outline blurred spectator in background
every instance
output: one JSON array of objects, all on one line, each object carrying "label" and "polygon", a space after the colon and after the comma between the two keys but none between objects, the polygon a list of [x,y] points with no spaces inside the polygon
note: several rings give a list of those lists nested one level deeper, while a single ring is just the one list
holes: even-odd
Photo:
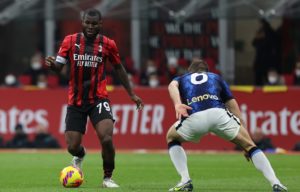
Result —
[{"label": "blurred spectator in background", "polygon": [[144,67],[140,75],[140,81],[141,85],[145,85],[148,86],[149,78],[150,74],[156,73],[157,75],[158,73],[158,71],[157,66],[156,66],[154,61],[150,59],[149,58],[146,62]]},{"label": "blurred spectator in background", "polygon": [[149,78],[148,83],[149,87],[154,88],[158,87],[160,84],[160,82],[159,77],[157,73],[151,73],[150,75],[149,73]]},{"label": "blurred spectator in background", "polygon": [[216,63],[214,59],[210,53],[209,51],[203,51],[203,60],[206,61],[207,65],[208,64],[209,71],[213,73],[215,73],[219,75],[221,75],[221,73],[217,68]]},{"label": "blurred spectator in background", "polygon": [[17,124],[15,128],[15,134],[12,139],[7,142],[6,145],[7,148],[28,148],[32,147],[32,143],[29,141],[28,136],[24,131],[23,129],[23,125],[21,124]]},{"label": "blurred spectator in background", "polygon": [[252,42],[253,47],[254,46],[256,53],[255,51],[254,68],[254,75],[255,85],[261,86],[263,84],[267,74],[267,70],[271,68],[275,68],[278,72],[278,61],[276,60],[278,53],[278,45],[277,47],[278,42],[277,37],[278,37],[268,21],[264,20],[266,19],[261,19],[259,22],[259,27]]},{"label": "blurred spectator in background", "polygon": [[58,142],[48,131],[46,126],[42,124],[38,124],[36,128],[36,134],[33,141],[33,147],[38,148],[60,148],[60,146]]},{"label": "blurred spectator in background", "polygon": [[266,81],[264,85],[285,85],[284,78],[280,75],[276,69],[272,68],[270,69],[269,69],[267,73],[267,77]]},{"label": "blurred spectator in background", "polygon": [[19,83],[15,75],[11,74],[7,74],[4,79],[4,86],[7,87],[18,87],[19,85]]},{"label": "blurred spectator in background", "polygon": [[297,142],[294,147],[293,150],[294,151],[300,151],[300,142]]},{"label": "blurred spectator in background", "polygon": [[[270,152],[275,151],[275,148],[270,138],[266,137],[262,130],[259,128],[257,128],[251,136],[252,139],[259,149]],[[238,146],[237,147],[236,145],[235,150],[243,150]]]},{"label": "blurred spectator in background", "polygon": [[0,135],[0,148],[4,148],[5,146],[5,144],[3,139]]},{"label": "blurred spectator in background", "polygon": [[42,73],[37,76],[37,80],[36,85],[37,87],[42,89],[47,88],[48,84],[47,77],[47,75]]},{"label": "blurred spectator in background", "polygon": [[264,151],[270,151],[275,150],[276,146],[275,148],[274,145],[272,143],[271,139],[265,136],[263,132],[260,128],[257,128],[253,134],[252,133],[252,138],[254,142],[257,146],[259,148]]},{"label": "blurred spectator in background", "polygon": [[300,64],[299,60],[296,64],[294,72],[294,85],[300,85]]},{"label": "blurred spectator in background", "polygon": [[43,58],[41,53],[40,52],[36,52],[32,57],[30,63],[30,67],[26,72],[25,70],[25,74],[30,76],[31,78],[31,84],[33,85],[37,85],[38,81],[39,74],[40,75],[47,75],[47,71],[43,66]]},{"label": "blurred spectator in background", "polygon": [[167,59],[168,75],[170,80],[174,79],[178,74],[177,74],[179,66],[178,68],[178,61],[176,57],[170,57]]}]

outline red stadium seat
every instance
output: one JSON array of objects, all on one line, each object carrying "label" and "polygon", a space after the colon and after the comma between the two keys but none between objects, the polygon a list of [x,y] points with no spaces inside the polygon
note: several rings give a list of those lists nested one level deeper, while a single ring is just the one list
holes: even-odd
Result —
[{"label": "red stadium seat", "polygon": [[32,81],[31,76],[29,75],[20,75],[18,78],[19,83],[22,85],[31,85]]},{"label": "red stadium seat", "polygon": [[283,74],[284,82],[285,80],[285,85],[290,86],[288,85],[293,85],[294,83],[294,74]]},{"label": "red stadium seat", "polygon": [[55,88],[59,86],[59,78],[55,75],[49,75],[47,78],[47,83],[49,88]]}]

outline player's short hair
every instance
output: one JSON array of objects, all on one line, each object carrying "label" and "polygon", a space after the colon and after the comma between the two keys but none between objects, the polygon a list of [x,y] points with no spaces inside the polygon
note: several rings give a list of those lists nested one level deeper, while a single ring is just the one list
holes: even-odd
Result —
[{"label": "player's short hair", "polygon": [[100,11],[96,9],[92,8],[90,9],[88,9],[84,11],[82,17],[82,21],[84,19],[86,15],[94,17],[94,16],[98,16],[99,20],[103,19],[102,18],[102,15]]},{"label": "player's short hair", "polygon": [[208,66],[208,65],[204,60],[200,59],[194,59],[188,68],[188,71],[193,73],[198,72],[207,72],[209,71]]}]

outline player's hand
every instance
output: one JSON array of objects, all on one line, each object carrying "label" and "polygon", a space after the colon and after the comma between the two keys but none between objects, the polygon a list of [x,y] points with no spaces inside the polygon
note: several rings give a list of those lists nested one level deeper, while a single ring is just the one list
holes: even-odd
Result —
[{"label": "player's hand", "polygon": [[55,64],[55,57],[51,56],[47,56],[49,57],[46,57],[45,62],[46,65],[50,67],[54,66]]},{"label": "player's hand", "polygon": [[177,119],[181,119],[181,117],[188,117],[189,115],[187,111],[187,110],[191,110],[193,109],[189,106],[184,104],[177,104],[175,105],[176,117]]},{"label": "player's hand", "polygon": [[134,95],[131,96],[131,100],[136,103],[137,108],[135,109],[139,110],[142,110],[144,106],[144,104],[142,100],[140,100],[142,99],[138,97],[138,96],[134,94]]}]

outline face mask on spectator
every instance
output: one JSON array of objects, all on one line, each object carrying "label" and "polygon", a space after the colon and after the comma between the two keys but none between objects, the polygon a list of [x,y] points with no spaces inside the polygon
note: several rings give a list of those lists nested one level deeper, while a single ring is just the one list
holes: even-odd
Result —
[{"label": "face mask on spectator", "polygon": [[152,87],[157,87],[159,85],[159,81],[155,79],[151,80],[149,80],[149,86]]},{"label": "face mask on spectator", "polygon": [[300,69],[296,69],[295,72],[296,76],[299,77],[300,77]]},{"label": "face mask on spectator", "polygon": [[37,85],[37,87],[42,88],[46,88],[47,87],[47,83],[45,82],[38,82]]},{"label": "face mask on spectator", "polygon": [[42,66],[40,62],[32,62],[31,64],[31,68],[35,70],[38,70],[42,68]]},{"label": "face mask on spectator", "polygon": [[6,76],[5,79],[5,84],[9,86],[10,86],[16,83],[16,77],[14,75],[10,74]]},{"label": "face mask on spectator", "polygon": [[269,76],[268,79],[269,83],[273,84],[274,83],[277,81],[277,77],[275,76]]},{"label": "face mask on spectator", "polygon": [[150,74],[156,72],[156,67],[154,66],[148,66],[147,69],[147,74]]}]

